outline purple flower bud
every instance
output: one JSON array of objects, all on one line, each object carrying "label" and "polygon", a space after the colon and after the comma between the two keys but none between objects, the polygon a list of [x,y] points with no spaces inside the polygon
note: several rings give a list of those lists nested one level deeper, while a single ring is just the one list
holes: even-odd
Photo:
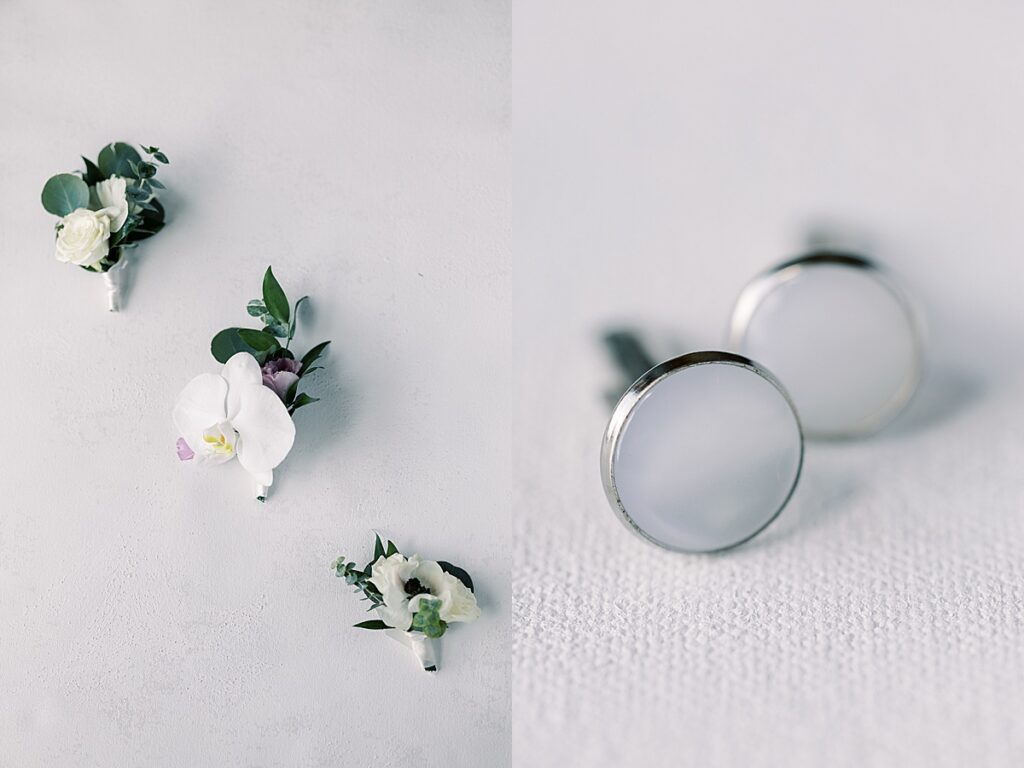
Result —
[{"label": "purple flower bud", "polygon": [[283,357],[268,361],[261,368],[263,384],[275,392],[282,401],[284,401],[291,386],[299,379],[298,375],[302,366],[300,362],[293,359]]}]

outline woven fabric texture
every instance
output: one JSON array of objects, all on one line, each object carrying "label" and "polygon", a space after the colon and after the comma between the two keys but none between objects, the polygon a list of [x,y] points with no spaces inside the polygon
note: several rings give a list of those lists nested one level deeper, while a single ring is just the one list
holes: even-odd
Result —
[{"label": "woven fabric texture", "polygon": [[552,409],[546,460],[527,469],[538,481],[520,499],[514,566],[515,639],[514,764],[539,766],[730,765],[895,765],[947,766],[1019,764],[1024,748],[1024,568],[1024,494],[1020,482],[1024,419],[1016,398],[1020,385],[975,393],[938,423],[909,419],[873,440],[852,444],[810,444],[803,479],[790,507],[760,538],[728,554],[691,557],[663,552],[634,537],[614,519],[601,493],[595,458],[604,413],[598,404],[584,402]]}]

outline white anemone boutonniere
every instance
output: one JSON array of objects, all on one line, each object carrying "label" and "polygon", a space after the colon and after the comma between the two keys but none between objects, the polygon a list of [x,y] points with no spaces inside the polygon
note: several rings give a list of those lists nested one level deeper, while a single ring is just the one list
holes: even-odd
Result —
[{"label": "white anemone boutonniere", "polygon": [[296,331],[298,309],[308,297],[303,297],[292,307],[269,266],[263,280],[263,299],[249,302],[249,313],[260,318],[264,329],[229,328],[217,334],[211,344],[212,355],[224,366],[219,374],[201,374],[190,381],[179,396],[173,411],[173,420],[179,434],[177,449],[179,460],[197,465],[221,464],[236,458],[254,479],[257,500],[264,501],[273,482],[273,470],[286,458],[294,443],[295,427],[292,416],[299,408],[319,400],[297,390],[305,376],[321,368],[316,365],[330,341],[319,343],[297,361],[289,347]]},{"label": "white anemone boutonniere", "polygon": [[407,646],[414,652],[426,671],[436,671],[437,663],[433,641],[443,636],[452,623],[471,622],[480,617],[472,580],[466,571],[447,562],[422,560],[418,555],[404,556],[390,540],[385,544],[375,536],[374,559],[361,570],[341,556],[331,565],[337,576],[344,579],[371,604],[369,610],[376,612],[380,618],[355,624],[358,628],[380,630]]},{"label": "white anemone boutonniere", "polygon": [[169,164],[168,157],[156,147],[142,147],[150,159],[143,160],[137,150],[128,144],[117,142],[108,145],[101,150],[95,163],[84,157],[85,172],[56,174],[46,182],[41,197],[43,208],[60,218],[56,226],[55,254],[58,261],[76,265],[103,276],[108,291],[108,308],[114,312],[119,310],[121,282],[128,263],[128,250],[164,227],[165,210],[156,197],[156,190],[165,188],[155,177],[158,163]]}]

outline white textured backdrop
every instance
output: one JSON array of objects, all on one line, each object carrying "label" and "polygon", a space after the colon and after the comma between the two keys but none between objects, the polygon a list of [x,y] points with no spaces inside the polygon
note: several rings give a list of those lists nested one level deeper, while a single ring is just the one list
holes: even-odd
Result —
[{"label": "white textured backdrop", "polygon": [[[510,55],[507,10],[501,2],[93,3],[11,0],[0,4],[0,249],[6,262],[0,304],[6,334],[3,435],[0,441],[0,764],[14,766],[314,766],[498,765],[507,753],[509,593],[507,563],[507,434],[500,419],[512,390],[500,372],[508,329],[507,76]],[[270,262],[291,296],[312,295],[298,344],[334,339],[327,365],[310,389],[324,400],[297,413],[298,438],[265,507],[251,500],[249,482],[236,463],[199,473],[177,462],[169,411],[181,387],[200,371],[217,370],[207,344],[218,329],[241,322]],[[139,250],[140,265],[123,314],[106,314],[101,280],[52,259],[53,219],[38,204],[42,183],[116,139],[160,145],[173,161],[165,173],[168,227]],[[379,635],[350,628],[364,609],[328,568],[335,555],[368,558],[372,526],[395,538],[407,551],[461,563],[476,577],[485,618],[444,638],[442,672],[422,674],[410,653]]]},{"label": "white textured backdrop", "polygon": [[[753,2],[528,2],[518,6],[514,74],[515,252],[523,267],[517,287],[530,303],[520,330],[536,340],[528,364],[532,379],[520,413],[513,586],[515,603],[513,755],[523,766],[1006,766],[1024,763],[1024,374],[1019,356],[1024,337],[1024,108],[1022,101],[1024,10],[1014,3]],[[764,266],[798,251],[810,232],[821,227],[841,232],[899,271],[929,311],[933,367],[919,398],[903,420],[872,441],[809,447],[801,484],[791,505],[763,536],[738,551],[705,558],[664,553],[628,535],[607,508],[598,477],[599,442],[608,412],[601,395],[615,380],[596,341],[601,328],[626,323],[650,335],[659,356],[721,345],[730,306],[745,281]]]}]

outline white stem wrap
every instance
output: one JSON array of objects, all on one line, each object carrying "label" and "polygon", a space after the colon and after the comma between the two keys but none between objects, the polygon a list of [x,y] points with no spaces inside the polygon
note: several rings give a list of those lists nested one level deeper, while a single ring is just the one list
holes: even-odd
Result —
[{"label": "white stem wrap", "polygon": [[435,648],[433,639],[427,637],[421,633],[408,632],[396,629],[384,630],[387,636],[407,647],[411,650],[420,662],[423,669],[429,672],[438,671]]},{"label": "white stem wrap", "polygon": [[265,485],[257,484],[255,485],[256,495],[256,499],[262,502],[266,501],[267,496],[269,492],[269,487]]},{"label": "white stem wrap", "polygon": [[121,255],[117,263],[108,270],[102,274],[107,290],[108,309],[112,312],[120,311],[121,286],[125,276],[125,271],[128,264],[128,255],[126,251],[122,251]]}]

